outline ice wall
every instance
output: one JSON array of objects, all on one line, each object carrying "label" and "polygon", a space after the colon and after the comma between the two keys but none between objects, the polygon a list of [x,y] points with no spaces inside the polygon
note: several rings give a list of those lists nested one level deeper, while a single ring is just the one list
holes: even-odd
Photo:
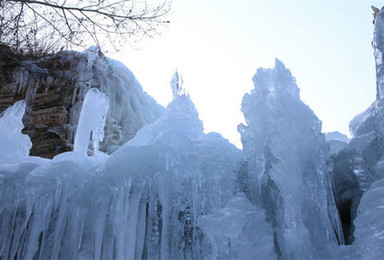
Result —
[{"label": "ice wall", "polygon": [[324,136],[321,132],[321,123],[311,110],[299,99],[299,90],[291,74],[277,58],[274,69],[259,69],[253,79],[255,88],[243,97],[242,108],[247,124],[239,126],[246,160],[245,164],[248,169],[246,178],[250,180],[247,189],[248,196],[254,204],[263,206],[266,212],[268,221],[273,227],[275,247],[275,252],[283,259],[297,258],[301,259],[318,258],[324,258],[329,255],[335,245],[344,243],[341,227],[331,190],[331,170],[328,164],[329,160],[329,154]]},{"label": "ice wall", "polygon": [[[233,145],[216,133],[204,134],[203,125],[190,98],[182,93],[178,93],[164,115],[156,122],[141,129],[135,138],[103,160],[93,156],[80,155],[77,151],[58,155],[49,164],[23,163],[12,168],[0,167],[0,190],[4,196],[0,196],[0,257],[7,259],[13,258],[32,259],[165,259],[215,259],[219,258],[246,259],[276,259],[273,249],[273,234],[271,226],[266,220],[263,209],[251,203],[239,185],[239,167],[242,153]],[[93,123],[92,117],[81,116],[88,123]],[[90,131],[84,131],[88,137]],[[97,94],[91,89],[90,94]]]}]

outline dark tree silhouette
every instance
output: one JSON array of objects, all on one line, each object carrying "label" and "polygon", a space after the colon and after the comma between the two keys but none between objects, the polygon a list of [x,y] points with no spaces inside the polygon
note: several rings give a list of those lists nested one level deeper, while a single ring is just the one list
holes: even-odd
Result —
[{"label": "dark tree silhouette", "polygon": [[95,45],[109,49],[119,50],[122,45],[140,39],[145,36],[151,37],[158,33],[156,29],[162,24],[169,23],[163,18],[170,10],[170,0],[87,0],[11,0],[0,0],[0,43],[7,45],[19,52],[27,51],[34,52],[41,50],[48,52],[64,49],[69,47]]}]

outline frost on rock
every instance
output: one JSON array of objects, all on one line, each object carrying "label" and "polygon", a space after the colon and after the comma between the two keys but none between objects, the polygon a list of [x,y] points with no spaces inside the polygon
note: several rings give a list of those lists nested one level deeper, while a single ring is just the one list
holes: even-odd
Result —
[{"label": "frost on rock", "polygon": [[324,136],[321,132],[321,123],[311,110],[299,99],[299,90],[291,74],[280,61],[276,60],[275,69],[259,69],[253,79],[255,87],[250,94],[246,94],[243,99],[242,108],[247,125],[239,125],[246,160],[244,164],[246,174],[244,178],[249,180],[248,188],[243,186],[254,204],[262,205],[273,228],[276,253],[283,258],[326,258],[335,245],[344,243],[341,227],[331,188],[331,182],[330,169],[328,165],[329,155]]}]

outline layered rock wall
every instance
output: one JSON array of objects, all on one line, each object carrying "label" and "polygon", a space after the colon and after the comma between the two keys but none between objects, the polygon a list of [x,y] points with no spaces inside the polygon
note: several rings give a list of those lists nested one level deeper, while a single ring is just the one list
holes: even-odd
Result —
[{"label": "layered rock wall", "polygon": [[110,110],[107,117],[106,137],[100,148],[108,153],[112,152],[134,136],[138,130],[148,123],[152,123],[163,113],[164,109],[145,93],[131,72],[121,64],[107,58],[96,48],[92,48],[84,52],[63,52],[34,61],[23,60],[13,55],[11,51],[5,47],[5,51],[0,53],[0,113],[19,100],[25,99],[27,106],[23,122],[25,126],[23,132],[29,135],[33,144],[30,154],[47,158],[51,158],[60,153],[73,150],[73,143],[83,99],[88,89],[95,87],[106,93],[110,100]]}]

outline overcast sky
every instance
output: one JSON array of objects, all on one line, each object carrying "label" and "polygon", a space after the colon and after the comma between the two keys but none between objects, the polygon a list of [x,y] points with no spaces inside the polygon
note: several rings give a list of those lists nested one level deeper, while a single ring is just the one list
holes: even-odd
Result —
[{"label": "overcast sky", "polygon": [[165,106],[172,100],[169,81],[177,68],[184,80],[184,84],[198,110],[206,132],[216,131],[241,148],[237,125],[244,121],[240,108],[243,95],[253,88],[252,78],[258,67],[273,67],[275,57],[281,60],[293,74],[301,91],[301,99],[311,107],[323,123],[323,132],[337,131],[349,134],[348,125],[353,117],[367,108],[375,100],[375,82],[374,61],[371,41],[373,36],[372,13],[370,5],[375,5],[380,8],[383,1],[365,1],[341,0],[325,1],[295,0],[174,0],[171,14],[169,15],[170,25],[160,29],[162,35],[152,39],[146,39],[136,44],[136,48],[126,46],[120,53],[111,55],[126,64],[136,76],[146,92],[152,96],[161,104]]}]

